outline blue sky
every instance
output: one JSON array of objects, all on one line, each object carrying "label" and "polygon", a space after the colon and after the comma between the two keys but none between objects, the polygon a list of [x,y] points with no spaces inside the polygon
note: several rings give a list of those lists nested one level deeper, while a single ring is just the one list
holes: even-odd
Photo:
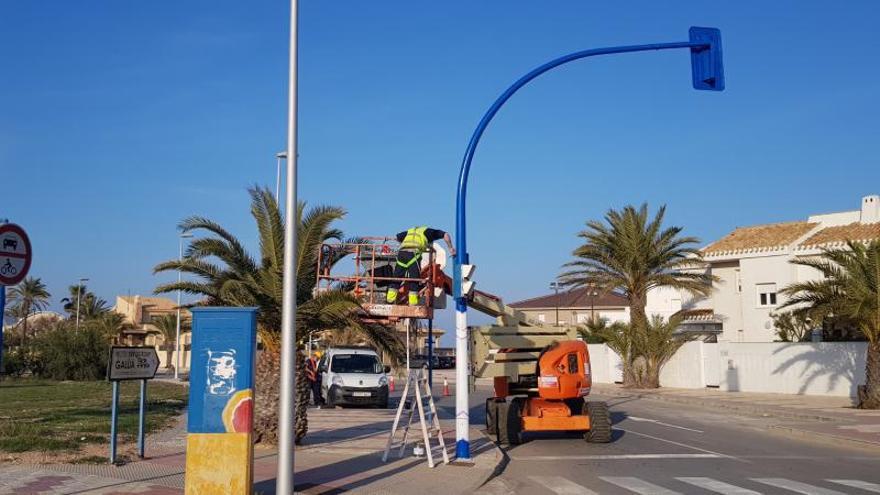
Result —
[{"label": "blue sky", "polygon": [[[722,93],[692,91],[687,51],[656,52],[590,59],[555,70],[526,87],[503,109],[485,135],[474,162],[469,189],[469,247],[480,287],[513,300],[542,294],[573,250],[584,221],[626,204],[668,205],[668,221],[708,242],[741,225],[800,219],[811,213],[855,209],[861,196],[880,191],[878,157],[878,40],[875,34],[880,11],[878,2],[741,1],[737,2],[610,2],[558,1],[336,2],[301,0],[300,105],[300,196],[310,202],[342,205],[350,211],[342,226],[348,234],[383,236],[421,222],[453,230],[455,186],[464,147],[481,114],[507,85],[534,66],[568,52],[601,46],[686,40],[691,24],[722,29],[727,87]],[[31,274],[42,277],[58,300],[79,276],[90,277],[90,287],[111,303],[117,294],[146,293],[171,276],[152,276],[152,265],[177,255],[176,224],[191,213],[213,217],[256,247],[245,188],[253,183],[275,186],[275,152],[284,148],[286,117],[287,1],[78,2],[56,1],[0,3],[0,215],[27,227],[37,252]],[[438,325],[449,328],[451,319],[444,313]]]}]

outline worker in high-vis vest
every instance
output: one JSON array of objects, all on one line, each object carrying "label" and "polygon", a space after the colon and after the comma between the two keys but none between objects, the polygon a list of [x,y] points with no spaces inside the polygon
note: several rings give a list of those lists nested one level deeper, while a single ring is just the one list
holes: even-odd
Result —
[{"label": "worker in high-vis vest", "polygon": [[393,276],[397,278],[413,279],[404,281],[397,287],[388,287],[386,298],[389,304],[396,303],[399,291],[405,284],[408,292],[408,302],[411,307],[419,304],[419,294],[420,262],[422,255],[430,249],[433,242],[443,239],[448,248],[449,252],[454,257],[456,253],[451,237],[448,233],[442,230],[429,228],[425,226],[418,226],[397,234],[396,238],[400,245],[397,256]]}]

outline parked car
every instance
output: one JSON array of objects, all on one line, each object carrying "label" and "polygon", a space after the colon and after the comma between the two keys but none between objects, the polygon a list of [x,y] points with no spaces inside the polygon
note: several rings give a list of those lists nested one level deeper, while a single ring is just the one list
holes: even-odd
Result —
[{"label": "parked car", "polygon": [[389,401],[388,374],[391,369],[387,366],[383,366],[379,356],[373,349],[365,347],[338,347],[328,349],[319,361],[318,370],[322,375],[321,391],[325,404],[330,407],[338,405],[366,405],[387,408]]},{"label": "parked car", "polygon": [[[427,367],[428,360],[428,356],[423,354],[418,354],[412,356],[410,360],[410,369],[416,369],[424,367]],[[438,356],[434,355],[436,356],[432,356],[433,368],[438,369],[440,368]]]},{"label": "parked car", "polygon": [[451,369],[455,367],[455,358],[452,356],[438,356],[439,366],[440,369]]}]

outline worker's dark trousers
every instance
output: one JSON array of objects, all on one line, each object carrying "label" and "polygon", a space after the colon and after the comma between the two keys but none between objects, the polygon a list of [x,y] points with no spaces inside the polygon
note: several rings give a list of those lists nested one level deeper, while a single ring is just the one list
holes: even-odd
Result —
[{"label": "worker's dark trousers", "polygon": [[319,375],[316,380],[310,382],[311,390],[312,392],[314,405],[323,405],[323,399],[321,395],[321,379]]},{"label": "worker's dark trousers", "polygon": [[419,257],[421,256],[409,251],[402,250],[398,252],[397,259],[394,270],[393,277],[398,278],[404,278],[412,279],[415,281],[407,281],[405,285],[409,292],[417,292],[419,289],[419,284],[416,280],[420,279],[420,265],[419,261],[415,261],[407,268],[400,266],[400,263],[407,264],[415,257]]}]

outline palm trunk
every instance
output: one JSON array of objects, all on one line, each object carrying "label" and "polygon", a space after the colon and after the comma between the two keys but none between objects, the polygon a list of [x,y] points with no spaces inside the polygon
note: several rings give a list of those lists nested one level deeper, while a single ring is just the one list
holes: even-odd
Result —
[{"label": "palm trunk", "polygon": [[307,378],[306,359],[305,354],[301,353],[297,353],[296,368],[296,399],[295,422],[295,443],[300,444],[302,440],[306,435],[308,431],[308,415],[307,417],[310,393],[310,389],[309,382]]},{"label": "palm trunk", "polygon": [[172,359],[172,353],[175,347],[173,346],[172,346],[166,349],[166,364],[165,368],[170,370],[173,366]]},{"label": "palm trunk", "polygon": [[[280,395],[280,352],[276,349],[264,349],[260,355],[256,370],[256,394],[254,427],[255,441],[275,445],[278,441],[278,410]],[[309,385],[306,375],[305,359],[302,354],[298,352],[296,362],[296,400],[294,433],[296,444],[300,443],[308,431],[307,409],[309,401]]]},{"label": "palm trunk", "polygon": [[27,334],[28,313],[26,313],[24,318],[22,322],[22,331],[21,338],[20,347],[22,350],[24,349],[26,344]]},{"label": "palm trunk", "polygon": [[643,382],[641,384],[641,388],[648,388],[655,389],[660,387],[660,380],[659,376],[661,367],[655,360],[646,359],[646,368]]},{"label": "palm trunk", "polygon": [[626,361],[624,364],[624,387],[639,388],[644,388],[647,371],[644,362],[643,350],[637,344],[640,335],[647,330],[647,316],[645,311],[646,303],[646,297],[641,294],[630,294],[629,298],[631,307],[630,320],[631,331],[630,340],[631,338],[630,362],[628,367]]},{"label": "palm trunk", "polygon": [[278,349],[264,348],[259,355],[255,375],[255,399],[254,432],[255,441],[271,444],[276,444],[278,439],[278,410],[280,383],[279,375],[280,371],[280,353]]},{"label": "palm trunk", "polygon": [[866,359],[866,377],[865,384],[859,387],[859,402],[858,407],[862,409],[880,409],[880,342],[869,342]]}]

